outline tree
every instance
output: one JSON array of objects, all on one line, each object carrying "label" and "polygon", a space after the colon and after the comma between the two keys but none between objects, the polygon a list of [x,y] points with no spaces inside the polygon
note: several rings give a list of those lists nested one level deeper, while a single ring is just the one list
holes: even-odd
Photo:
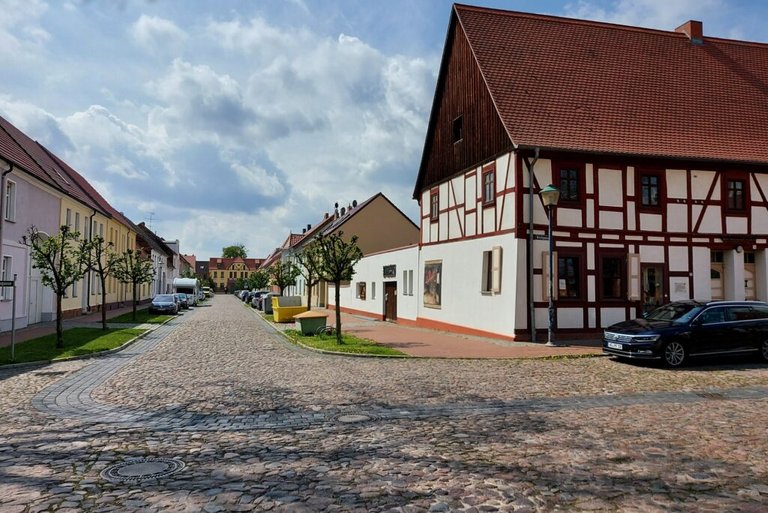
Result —
[{"label": "tree", "polygon": [[298,268],[306,283],[307,291],[307,311],[311,310],[312,289],[314,285],[318,284],[322,278],[319,271],[322,260],[322,256],[319,250],[319,247],[316,241],[313,241],[308,244],[300,251],[295,254],[295,258],[299,265]]},{"label": "tree", "polygon": [[244,278],[240,277],[239,277],[235,279],[234,284],[234,289],[237,290],[244,290],[248,285],[248,284]]},{"label": "tree", "polygon": [[339,232],[329,235],[319,235],[315,241],[317,245],[320,261],[318,268],[320,276],[327,281],[335,283],[336,324],[336,336],[338,344],[343,344],[341,325],[340,294],[341,281],[350,281],[354,273],[354,265],[364,256],[357,244],[358,237],[354,234],[348,242],[343,239],[343,232]]},{"label": "tree", "polygon": [[263,290],[269,285],[270,281],[270,276],[268,272],[262,269],[258,269],[252,273],[249,278],[250,288],[257,290]]},{"label": "tree", "polygon": [[279,288],[280,295],[282,295],[284,288],[294,284],[297,277],[299,276],[300,272],[296,266],[291,262],[277,261],[269,267],[268,271],[271,279],[271,283]]},{"label": "tree", "polygon": [[235,258],[240,257],[244,259],[247,258],[247,252],[243,243],[239,243],[234,245],[225,247],[222,250],[222,258]]},{"label": "tree", "polygon": [[115,275],[121,282],[132,285],[132,319],[136,321],[136,313],[138,297],[138,287],[142,284],[151,282],[154,278],[155,272],[153,264],[151,260],[139,252],[128,249],[118,259],[114,271]]},{"label": "tree", "polygon": [[101,309],[102,329],[107,331],[106,304],[106,299],[107,293],[106,282],[108,277],[113,275],[121,257],[114,250],[114,244],[111,242],[106,242],[102,236],[96,236],[85,246],[87,250],[86,254],[88,270],[96,273],[99,279],[101,294]]},{"label": "tree", "polygon": [[64,225],[60,227],[59,234],[49,236],[33,226],[29,228],[27,234],[22,237],[22,243],[30,248],[33,266],[40,270],[42,283],[51,288],[56,296],[56,348],[64,348],[62,316],[62,298],[66,295],[67,289],[84,277],[87,266],[87,261],[84,243],[79,240],[80,234]]}]

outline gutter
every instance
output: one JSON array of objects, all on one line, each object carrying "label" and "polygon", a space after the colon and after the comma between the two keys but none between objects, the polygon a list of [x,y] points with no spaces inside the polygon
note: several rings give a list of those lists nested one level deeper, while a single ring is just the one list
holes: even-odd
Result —
[{"label": "gutter", "polygon": [[534,150],[534,157],[531,163],[526,156],[523,160],[528,170],[529,180],[529,193],[528,197],[529,209],[528,238],[526,257],[527,257],[528,283],[527,291],[529,311],[529,324],[531,331],[531,341],[536,342],[535,310],[534,303],[533,291],[534,271],[533,267],[534,217],[533,211],[534,203],[534,167],[539,158],[539,149],[537,146]]},{"label": "gutter", "polygon": [[0,159],[2,166],[7,168],[2,174],[0,178],[0,266],[2,265],[3,257],[3,230],[5,218],[4,214],[5,208],[5,190],[6,192],[7,175],[11,173],[14,169],[13,163]]},{"label": "gutter", "polygon": [[[91,281],[92,271],[93,270],[89,269],[87,279],[87,293],[86,310],[90,313],[91,309],[90,300],[92,284]],[[93,219],[96,214],[96,210],[93,208],[93,212],[90,217],[89,223],[89,227],[88,231],[89,235],[88,239],[89,243],[93,241]],[[106,307],[102,304],[102,308]]]}]

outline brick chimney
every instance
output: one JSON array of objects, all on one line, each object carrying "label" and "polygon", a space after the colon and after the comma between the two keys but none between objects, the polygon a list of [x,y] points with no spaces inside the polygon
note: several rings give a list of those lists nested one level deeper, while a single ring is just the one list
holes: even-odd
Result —
[{"label": "brick chimney", "polygon": [[695,44],[703,44],[703,23],[700,21],[690,20],[675,29],[675,32],[686,34],[691,42]]}]

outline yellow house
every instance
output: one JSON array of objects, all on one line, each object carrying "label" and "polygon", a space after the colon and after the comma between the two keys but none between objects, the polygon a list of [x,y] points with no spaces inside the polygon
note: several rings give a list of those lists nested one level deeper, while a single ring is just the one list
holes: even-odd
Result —
[{"label": "yellow house", "polygon": [[[69,178],[67,195],[62,197],[61,204],[60,223],[79,233],[82,240],[98,236],[104,239],[105,243],[112,245],[112,251],[120,255],[128,250],[136,250],[136,230],[133,224],[112,206],[77,172],[50,152],[46,152],[58,173]],[[132,288],[130,284],[122,283],[114,277],[107,277],[105,302],[102,306],[101,281],[97,273],[92,271],[71,287],[62,303],[63,316],[68,317],[103,308],[109,309],[129,304],[132,299]],[[150,287],[145,284],[140,289],[139,301],[150,297]]]},{"label": "yellow house", "polygon": [[240,278],[247,280],[261,265],[263,259],[235,257],[237,258],[231,258],[218,257],[209,259],[209,274],[215,285],[216,291],[232,291],[236,280]]}]

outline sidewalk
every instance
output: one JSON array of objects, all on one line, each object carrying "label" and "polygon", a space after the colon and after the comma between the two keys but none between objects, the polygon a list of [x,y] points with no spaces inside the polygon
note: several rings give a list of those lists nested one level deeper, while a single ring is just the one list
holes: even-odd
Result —
[{"label": "sidewalk", "polygon": [[[56,332],[56,324],[54,320],[48,322],[40,323],[20,329],[16,330],[15,344],[18,344],[25,341],[51,334]],[[82,326],[101,327],[101,311],[93,312],[89,314],[63,320],[63,326],[65,330],[74,327]],[[107,320],[132,311],[132,305],[114,309],[107,311]],[[11,345],[11,331],[0,333],[0,347],[6,347]],[[137,306],[137,311],[148,306],[147,304]]]},{"label": "sidewalk", "polygon": [[[555,356],[596,355],[602,354],[602,342],[598,340],[579,340],[567,342],[568,347],[547,347],[544,343],[516,342],[460,334],[423,328],[410,327],[384,321],[380,321],[342,312],[342,328],[343,332],[374,341],[403,352],[411,356],[449,358],[535,358]],[[335,325],[335,310],[315,309],[328,315],[327,325]],[[274,324],[279,329],[294,329],[294,323]]]}]

